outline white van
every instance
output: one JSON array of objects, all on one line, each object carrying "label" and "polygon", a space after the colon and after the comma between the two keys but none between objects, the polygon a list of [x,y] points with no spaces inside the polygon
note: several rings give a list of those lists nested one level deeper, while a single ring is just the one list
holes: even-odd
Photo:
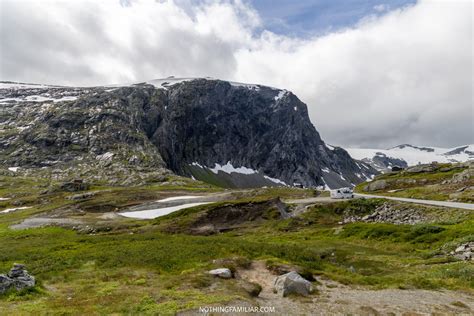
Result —
[{"label": "white van", "polygon": [[330,191],[330,197],[333,199],[337,199],[352,198],[354,197],[353,190],[354,189],[350,188],[346,187],[347,188],[343,188],[335,189]]}]

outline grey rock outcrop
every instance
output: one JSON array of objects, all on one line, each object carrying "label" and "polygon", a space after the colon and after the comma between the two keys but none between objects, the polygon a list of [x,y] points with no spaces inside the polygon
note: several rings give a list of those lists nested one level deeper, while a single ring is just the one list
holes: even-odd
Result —
[{"label": "grey rock outcrop", "polygon": [[376,180],[372,182],[371,182],[363,188],[364,191],[369,192],[386,189],[385,188],[387,187],[387,181],[385,180]]},{"label": "grey rock outcrop", "polygon": [[[87,180],[105,180],[112,184],[140,184],[160,179],[171,171],[179,175],[190,176],[203,180],[223,175],[223,171],[212,173],[212,168],[229,164],[236,168],[244,167],[255,172],[249,182],[243,179],[215,183],[232,186],[249,186],[250,181],[260,185],[275,185],[300,183],[305,186],[325,186],[340,187],[365,181],[376,171],[360,162],[356,163],[344,149],[326,145],[309,119],[306,105],[289,91],[257,85],[246,85],[208,79],[196,79],[158,86],[146,83],[114,88],[103,87],[83,88],[59,87],[40,87],[32,89],[0,89],[0,99],[6,100],[0,112],[0,129],[8,129],[9,133],[0,133],[0,167],[20,166],[22,174],[44,175],[59,180],[68,180],[79,176]],[[42,96],[33,102],[31,96]],[[241,179],[248,174],[240,174]]]},{"label": "grey rock outcrop", "polygon": [[26,270],[24,265],[20,264],[14,264],[13,268],[9,271],[8,275],[0,274],[0,295],[11,289],[15,289],[18,291],[29,288],[34,287],[36,282],[34,277],[28,274],[27,270]]},{"label": "grey rock outcrop", "polygon": [[342,222],[343,224],[355,222],[366,222],[389,223],[398,225],[403,224],[413,225],[426,222],[429,220],[423,213],[423,212],[415,208],[408,206],[394,205],[387,202],[377,208],[373,213],[366,215],[362,216],[354,215],[347,215]]},{"label": "grey rock outcrop", "polygon": [[450,253],[452,256],[460,260],[466,260],[464,261],[474,260],[474,242],[468,242],[458,246],[455,250]]},{"label": "grey rock outcrop", "polygon": [[468,168],[459,173],[455,174],[451,180],[448,182],[453,183],[461,183],[469,180],[472,178],[474,178],[474,168]]},{"label": "grey rock outcrop", "polygon": [[313,292],[313,285],[308,281],[302,277],[297,273],[297,272],[293,271],[286,274],[278,276],[274,282],[274,291],[280,295],[285,297],[291,294],[308,295]]},{"label": "grey rock outcrop", "polygon": [[409,166],[406,161],[402,159],[395,158],[388,156],[384,153],[380,152],[376,152],[373,157],[367,157],[361,160],[366,163],[375,169],[381,172],[389,172],[394,170],[391,170],[395,167],[404,169]]},{"label": "grey rock outcrop", "polygon": [[410,167],[405,170],[405,172],[410,173],[414,173],[431,172],[436,170],[437,166],[436,162],[431,164],[422,164]]}]

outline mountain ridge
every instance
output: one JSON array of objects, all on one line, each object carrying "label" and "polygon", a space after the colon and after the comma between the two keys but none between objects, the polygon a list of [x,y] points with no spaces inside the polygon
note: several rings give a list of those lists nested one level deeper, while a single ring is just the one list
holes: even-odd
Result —
[{"label": "mountain ridge", "polygon": [[[326,145],[309,119],[306,105],[291,92],[261,85],[237,83],[207,78],[164,78],[136,84],[92,87],[71,87],[0,82],[0,147],[2,151],[0,162],[5,168],[18,167],[34,172],[44,172],[55,178],[86,177],[107,182],[113,173],[120,173],[120,179],[113,179],[114,183],[133,183],[161,178],[172,173],[212,182],[210,178],[225,179],[224,184],[230,186],[248,186],[255,182],[258,186],[273,185],[293,185],[335,187],[353,185],[373,176],[374,170],[360,162],[354,161],[344,149]],[[227,165],[233,168],[229,173],[224,169],[213,172],[214,167]],[[239,168],[246,168],[253,171],[242,175]]]},{"label": "mountain ridge", "polygon": [[416,146],[408,144],[403,144],[387,149],[350,148],[345,148],[354,159],[361,160],[369,164],[376,169],[380,171],[386,171],[395,166],[404,168],[419,164],[425,164],[433,162],[447,163],[463,162],[474,159],[474,144],[457,146],[450,148],[446,148],[426,146]]}]

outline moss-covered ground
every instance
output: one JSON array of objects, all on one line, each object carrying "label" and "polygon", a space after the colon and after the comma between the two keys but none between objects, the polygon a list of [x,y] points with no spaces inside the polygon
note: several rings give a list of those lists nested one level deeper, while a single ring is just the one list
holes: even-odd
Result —
[{"label": "moss-covered ground", "polygon": [[[87,315],[122,314],[166,315],[201,306],[235,300],[251,300],[250,296],[241,288],[236,280],[221,280],[209,278],[204,271],[216,267],[214,259],[239,257],[244,261],[261,259],[274,263],[292,264],[303,268],[316,275],[322,275],[345,284],[376,288],[395,288],[452,289],[474,293],[474,267],[471,263],[456,261],[446,254],[460,243],[474,239],[474,214],[465,213],[456,220],[410,226],[378,223],[358,223],[339,225],[343,212],[347,210],[362,214],[372,212],[383,201],[379,200],[354,200],[314,206],[299,217],[282,220],[269,218],[259,225],[208,236],[199,236],[166,233],[164,227],[178,219],[185,225],[188,217],[217,206],[213,204],[180,211],[158,219],[149,221],[121,220],[122,229],[92,234],[80,233],[71,229],[52,227],[12,230],[9,226],[29,216],[61,207],[75,206],[85,202],[66,199],[71,193],[61,192],[43,193],[52,184],[33,179],[1,179],[0,197],[12,197],[0,203],[1,209],[19,204],[33,208],[0,215],[0,272],[7,272],[14,262],[24,263],[39,282],[34,289],[19,293],[11,292],[0,297],[0,315],[59,314]],[[106,191],[92,197],[87,203],[87,212],[101,212],[102,205],[112,203],[114,209],[168,195],[178,189],[150,185],[138,188],[91,188]],[[226,202],[237,203],[267,200],[274,197],[297,198],[315,195],[314,191],[277,188],[255,190],[235,195],[239,200]],[[216,192],[218,188],[196,188],[191,185],[186,188],[179,188],[180,192]]]},{"label": "moss-covered ground", "polygon": [[[468,168],[459,164],[447,164],[438,164],[433,171],[414,173],[404,171],[398,172],[390,172],[376,176],[373,181],[382,180],[386,181],[387,185],[384,189],[377,190],[369,193],[378,194],[388,196],[408,198],[436,200],[444,201],[449,200],[470,203],[474,203],[474,177],[462,182],[451,183],[452,177]],[[361,193],[367,193],[364,189],[369,183],[365,182],[356,186],[355,191]]]}]

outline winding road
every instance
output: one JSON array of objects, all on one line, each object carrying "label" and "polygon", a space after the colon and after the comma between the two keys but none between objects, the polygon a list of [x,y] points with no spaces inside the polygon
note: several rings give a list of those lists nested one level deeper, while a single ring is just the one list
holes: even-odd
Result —
[{"label": "winding road", "polygon": [[[354,193],[354,196],[358,198],[384,198],[384,199],[400,201],[404,202],[421,204],[437,206],[453,208],[461,209],[474,210],[474,204],[470,203],[451,202],[447,201],[426,200],[406,198],[395,197],[376,195]],[[298,204],[299,208],[296,210],[300,212],[299,213],[305,210],[307,206],[317,203],[328,203],[341,201],[341,199],[332,199],[328,197],[315,197],[311,198],[290,200],[285,201],[286,203],[293,204]]]},{"label": "winding road", "polygon": [[446,201],[426,200],[406,198],[394,197],[375,195],[364,194],[354,193],[355,197],[370,198],[381,198],[405,202],[412,203],[422,204],[438,206],[453,208],[463,209],[474,210],[474,204],[468,203],[452,202]]}]

